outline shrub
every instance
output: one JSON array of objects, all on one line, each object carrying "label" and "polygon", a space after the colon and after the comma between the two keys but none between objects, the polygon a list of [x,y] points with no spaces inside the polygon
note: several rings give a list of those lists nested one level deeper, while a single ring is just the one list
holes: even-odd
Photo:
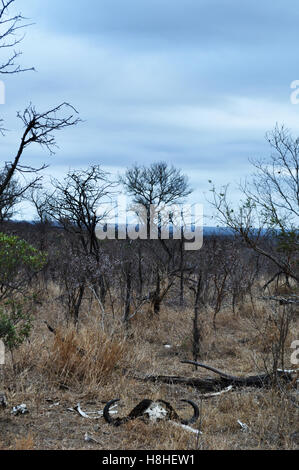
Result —
[{"label": "shrub", "polygon": [[15,236],[11,236],[1,233],[0,234],[0,300],[6,299],[11,297],[13,293],[18,292],[26,293],[26,292],[33,277],[43,268],[46,263],[47,258],[46,254],[40,252],[25,241]]},{"label": "shrub", "polygon": [[31,330],[32,324],[32,315],[28,312],[24,312],[24,306],[18,303],[11,302],[7,302],[5,308],[0,310],[0,339],[2,339],[6,347],[12,350],[18,347],[22,344],[24,340],[28,338]]},{"label": "shrub", "polygon": [[30,284],[34,276],[44,267],[47,258],[45,253],[40,252],[25,241],[15,236],[9,236],[0,232],[0,300],[2,303],[0,306],[0,338],[11,351],[19,346],[30,334],[32,323],[32,301],[35,297]]}]

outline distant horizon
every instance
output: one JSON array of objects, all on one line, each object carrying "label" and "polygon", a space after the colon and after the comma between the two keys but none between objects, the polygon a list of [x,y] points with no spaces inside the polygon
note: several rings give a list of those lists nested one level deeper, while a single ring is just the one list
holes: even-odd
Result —
[{"label": "distant horizon", "polygon": [[[29,220],[23,219],[21,220],[12,219],[4,221],[1,223],[17,223],[15,224],[22,223],[27,223],[32,225],[41,223],[39,220],[35,219]],[[234,232],[232,228],[228,226],[216,225],[215,226],[211,225],[204,225],[202,226],[203,230],[214,230],[214,229],[218,230],[222,230],[226,231],[226,230]],[[120,226],[124,227],[125,225],[123,224],[119,224],[115,223],[115,224],[112,223],[108,225],[111,226],[115,225],[116,229],[119,225]],[[58,226],[62,225],[57,221],[50,221],[53,225]],[[127,223],[125,227],[135,227],[139,224],[131,224]],[[257,226],[255,229],[258,230]]]}]

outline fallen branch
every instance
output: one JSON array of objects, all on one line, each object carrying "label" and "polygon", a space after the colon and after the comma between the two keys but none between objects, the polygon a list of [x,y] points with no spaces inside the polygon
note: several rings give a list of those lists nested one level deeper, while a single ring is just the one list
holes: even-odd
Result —
[{"label": "fallen branch", "polygon": [[[225,393],[233,388],[244,387],[255,387],[260,388],[272,386],[274,379],[273,375],[267,373],[245,377],[232,376],[210,366],[192,361],[182,361],[182,363],[187,364],[195,365],[213,372],[220,376],[216,378],[208,377],[206,378],[170,376],[154,376],[150,375],[143,378],[142,380],[146,381],[167,383],[171,385],[176,384],[191,386],[201,391],[210,392]],[[291,371],[277,370],[277,376],[279,379],[288,383],[293,380],[293,374]],[[198,397],[203,399],[212,397],[217,395],[213,393],[209,394],[204,394]]]},{"label": "fallen branch", "polygon": [[223,387],[220,381],[216,382],[215,380],[207,378],[208,379],[192,378],[183,377],[175,376],[157,376],[149,375],[142,378],[136,376],[135,379],[145,381],[153,382],[155,383],[160,382],[172,385],[178,384],[179,385],[184,385],[193,387],[202,391],[210,392],[212,393],[208,393],[199,395],[200,399],[212,398],[221,392],[229,391],[227,386],[225,390],[221,390]]},{"label": "fallen branch", "polygon": [[[262,374],[249,376],[245,377],[239,377],[227,374],[219,370],[207,365],[192,361],[186,360],[181,363],[194,365],[211,371],[219,375],[220,377],[220,381],[224,384],[228,383],[233,386],[237,387],[244,386],[263,387],[268,386],[273,384],[273,374],[266,373]],[[287,382],[291,382],[293,379],[293,370],[284,370],[278,369],[276,372],[276,376],[283,381]]]}]

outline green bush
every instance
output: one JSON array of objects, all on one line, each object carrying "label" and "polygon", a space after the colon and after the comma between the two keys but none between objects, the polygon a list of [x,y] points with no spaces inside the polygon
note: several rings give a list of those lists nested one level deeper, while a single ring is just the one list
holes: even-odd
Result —
[{"label": "green bush", "polygon": [[6,347],[12,350],[18,347],[25,339],[29,337],[32,325],[33,311],[33,305],[36,295],[35,290],[31,283],[34,276],[45,266],[47,259],[47,255],[39,251],[23,240],[15,236],[11,236],[0,233],[0,338],[4,343]]},{"label": "green bush", "polygon": [[11,236],[0,233],[0,300],[10,298],[14,292],[23,293],[27,291],[30,282],[35,274],[43,268],[47,260],[47,255],[39,251],[23,240],[22,240],[15,236]]},{"label": "green bush", "polygon": [[29,337],[32,325],[32,315],[28,312],[24,313],[24,306],[18,303],[9,302],[4,309],[0,309],[0,338],[8,349],[12,350],[19,347],[23,342],[23,341]]}]

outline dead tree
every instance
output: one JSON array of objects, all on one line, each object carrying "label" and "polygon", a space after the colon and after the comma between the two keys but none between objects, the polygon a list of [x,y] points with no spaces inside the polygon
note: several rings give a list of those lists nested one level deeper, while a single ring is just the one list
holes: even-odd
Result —
[{"label": "dead tree", "polygon": [[[275,383],[273,375],[269,373],[242,377],[233,376],[220,371],[212,367],[193,361],[182,361],[182,363],[194,365],[216,373],[219,377],[215,378],[199,378],[193,377],[191,378],[175,376],[147,376],[142,380],[154,382],[160,382],[170,384],[178,384],[195,387],[200,391],[211,392],[222,390],[230,386],[235,388],[248,387],[254,387],[259,388],[270,387]],[[294,371],[287,371],[277,370],[277,376],[281,382],[289,383],[293,381],[294,377]]]},{"label": "dead tree", "polygon": [[14,4],[15,0],[2,0],[0,6],[0,49],[4,49],[6,51],[12,50],[12,53],[8,52],[8,55],[1,60],[0,65],[0,74],[13,74],[33,70],[35,68],[23,68],[15,61],[23,54],[19,51],[16,51],[16,48],[22,41],[25,35],[21,34],[17,34],[29,25],[21,14],[11,15],[10,12],[10,7]]},{"label": "dead tree", "polygon": [[63,103],[58,106],[42,113],[37,112],[35,108],[31,105],[22,113],[18,113],[18,117],[23,122],[24,130],[16,155],[10,162],[6,162],[4,167],[1,171],[0,188],[0,196],[1,206],[6,207],[10,202],[12,197],[11,190],[14,179],[17,174],[27,175],[29,174],[34,175],[33,179],[23,184],[15,185],[13,197],[16,199],[22,198],[27,190],[37,185],[41,178],[38,173],[48,166],[44,164],[37,168],[36,167],[21,165],[21,159],[26,149],[33,144],[38,144],[48,150],[52,155],[56,146],[55,133],[65,128],[76,125],[80,120],[77,115],[77,111],[69,103]]},{"label": "dead tree", "polygon": [[[28,189],[34,187],[40,180],[39,172],[47,166],[43,165],[39,168],[22,165],[21,162],[24,152],[28,147],[35,143],[45,147],[53,154],[53,150],[56,145],[54,134],[63,128],[75,125],[80,121],[77,116],[77,112],[72,106],[67,103],[63,103],[43,113],[38,113],[31,104],[23,112],[16,115],[22,120],[24,127],[19,146],[15,156],[12,160],[5,161],[3,168],[0,169],[0,215],[7,217],[11,212],[13,207],[24,195]],[[8,75],[15,74],[35,69],[33,68],[24,68],[18,64],[18,60],[22,52],[15,50],[24,39],[23,29],[29,26],[25,18],[20,14],[13,14],[10,9],[14,6],[15,0],[1,0],[0,5],[0,48],[1,52],[0,67],[0,75]],[[24,183],[20,184],[15,178],[20,174],[24,177]],[[25,177],[29,174],[34,175],[32,181],[26,181]],[[4,129],[2,125],[3,120],[0,118],[0,133],[4,134]],[[64,111],[67,111],[67,115],[63,116]]]},{"label": "dead tree", "polygon": [[252,161],[255,172],[250,179],[240,188],[243,195],[243,200],[236,211],[228,198],[228,184],[219,191],[213,187],[211,204],[216,210],[216,219],[223,225],[227,226],[244,242],[246,246],[266,259],[270,260],[279,272],[270,280],[271,282],[283,273],[288,281],[291,279],[298,284],[299,280],[298,267],[298,258],[299,236],[297,220],[299,212],[299,139],[292,136],[289,130],[282,126],[277,125],[274,130],[265,136],[273,152],[269,158]]}]

